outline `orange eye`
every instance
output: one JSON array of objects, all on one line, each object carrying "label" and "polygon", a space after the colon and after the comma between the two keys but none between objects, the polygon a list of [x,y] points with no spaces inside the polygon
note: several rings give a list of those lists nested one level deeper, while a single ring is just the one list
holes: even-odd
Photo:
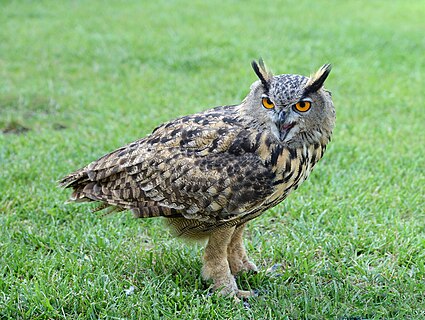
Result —
[{"label": "orange eye", "polygon": [[295,109],[300,112],[305,112],[309,110],[311,106],[311,102],[307,101],[300,101],[294,105]]},{"label": "orange eye", "polygon": [[262,103],[263,107],[265,107],[267,109],[273,109],[274,107],[274,105],[272,101],[267,97],[263,97],[262,99]]}]

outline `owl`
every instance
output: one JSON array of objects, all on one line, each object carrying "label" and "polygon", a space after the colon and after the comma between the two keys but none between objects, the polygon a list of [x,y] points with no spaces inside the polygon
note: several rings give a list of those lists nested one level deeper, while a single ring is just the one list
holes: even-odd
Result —
[{"label": "owl", "polygon": [[253,295],[253,291],[239,290],[234,276],[243,271],[257,271],[256,265],[249,260],[243,242],[243,232],[247,223],[281,202],[306,179],[323,155],[331,137],[335,121],[335,111],[330,92],[322,87],[332,68],[327,63],[310,77],[291,74],[273,75],[261,60],[251,62],[253,69],[258,78],[251,86],[249,92],[240,104],[221,106],[166,122],[153,130],[151,134],[111,152],[60,180],[60,186],[73,189],[71,201],[97,201],[101,204],[95,211],[103,210],[116,211],[130,210],[139,218],[162,217],[177,236],[181,237],[206,240],[202,271],[203,278],[212,280],[214,290],[223,295],[244,298]]}]

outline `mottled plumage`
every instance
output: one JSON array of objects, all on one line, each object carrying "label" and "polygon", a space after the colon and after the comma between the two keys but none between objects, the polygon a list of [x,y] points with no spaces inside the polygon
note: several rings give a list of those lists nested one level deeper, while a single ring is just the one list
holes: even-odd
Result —
[{"label": "mottled plumage", "polygon": [[214,288],[219,289],[222,294],[245,296],[251,293],[238,290],[233,275],[242,270],[256,270],[255,265],[248,260],[242,241],[242,235],[245,223],[282,201],[305,180],[322,156],[331,137],[335,119],[335,112],[329,92],[323,89],[323,84],[330,71],[330,65],[325,65],[310,78],[298,75],[272,75],[261,60],[252,64],[255,72],[260,80],[252,84],[250,92],[240,105],[223,106],[173,120],[158,127],[148,136],[127,145],[102,157],[61,180],[60,185],[74,189],[71,199],[75,201],[98,201],[102,203],[98,210],[109,207],[113,210],[132,210],[137,218],[164,216],[179,236],[209,239],[205,252],[203,274],[214,281]]}]

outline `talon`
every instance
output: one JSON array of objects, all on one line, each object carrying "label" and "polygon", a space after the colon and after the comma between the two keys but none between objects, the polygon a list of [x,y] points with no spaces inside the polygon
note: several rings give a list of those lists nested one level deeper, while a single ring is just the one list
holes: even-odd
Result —
[{"label": "talon", "polygon": [[244,263],[244,268],[246,271],[250,271],[254,273],[258,273],[258,268],[253,262],[249,261],[248,261]]},{"label": "talon", "polygon": [[255,290],[239,290],[236,294],[236,296],[240,298],[245,299],[253,297],[256,297],[257,295]]}]

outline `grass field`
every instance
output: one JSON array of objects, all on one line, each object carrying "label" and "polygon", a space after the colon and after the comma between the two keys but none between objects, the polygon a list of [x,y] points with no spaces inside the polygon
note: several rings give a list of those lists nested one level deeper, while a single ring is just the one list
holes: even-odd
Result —
[{"label": "grass field", "polygon": [[[275,1],[259,2],[231,1],[221,5],[200,1],[160,1],[143,3],[135,1],[0,1],[0,319],[7,319],[300,319],[421,319],[425,317],[425,101],[424,97],[425,77],[425,8],[422,1]],[[64,204],[70,192],[57,188],[56,181],[71,171],[126,143],[148,134],[155,126],[169,119],[218,105],[240,103],[256,78],[250,66],[251,59],[263,57],[275,73],[298,73],[307,75],[328,61],[335,67],[326,83],[332,93],[337,112],[337,125],[326,155],[309,179],[283,203],[250,223],[245,241],[251,257],[263,271],[276,264],[283,265],[273,274],[260,273],[238,278],[239,287],[259,289],[260,297],[250,300],[250,309],[228,299],[208,294],[210,284],[200,277],[202,246],[185,244],[164,231],[162,220],[135,220],[129,212],[100,218],[90,212],[91,204]]]}]

